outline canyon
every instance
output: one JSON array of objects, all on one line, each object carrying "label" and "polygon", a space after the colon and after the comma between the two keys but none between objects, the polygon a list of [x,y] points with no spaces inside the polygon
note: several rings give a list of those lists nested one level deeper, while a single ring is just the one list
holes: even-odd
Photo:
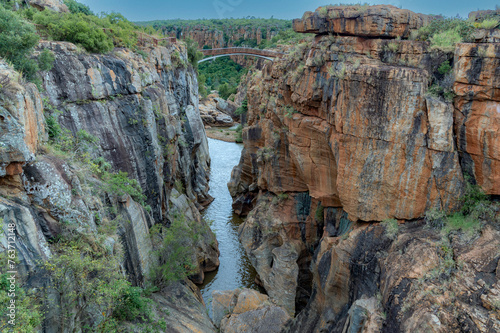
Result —
[{"label": "canyon", "polygon": [[[5,254],[15,225],[18,284],[31,293],[45,313],[35,332],[125,331],[218,332],[500,332],[500,149],[500,50],[495,29],[476,31],[471,42],[455,44],[452,52],[435,48],[430,41],[414,40],[415,33],[432,21],[431,17],[388,5],[366,6],[323,6],[293,21],[293,29],[305,37],[299,44],[279,47],[287,54],[270,62],[235,59],[252,68],[242,81],[234,103],[212,94],[200,105],[196,69],[183,42],[141,47],[140,52],[120,47],[107,54],[90,54],[70,42],[41,40],[34,52],[35,58],[46,50],[55,56],[52,69],[40,72],[41,82],[38,86],[23,79],[8,63],[0,59],[0,218],[2,225],[1,249]],[[63,303],[80,286],[76,278],[62,288],[57,285],[57,261],[71,253],[68,243],[76,250],[78,259],[97,258],[147,295],[150,315],[123,321],[117,329],[104,327],[116,313],[99,307],[104,301],[91,303],[91,295]],[[278,32],[270,28],[221,31],[200,27],[168,31],[170,35],[192,37],[201,47],[231,47],[235,41],[270,39]],[[210,152],[205,126],[230,126],[241,119],[243,147],[209,143],[218,153]],[[231,197],[213,198],[224,184],[221,169],[234,167],[223,160],[212,163],[211,157],[242,153],[227,185]],[[62,1],[33,1],[33,7],[68,12]],[[245,254],[238,245],[228,266],[231,249],[226,247],[237,235]],[[473,219],[457,224],[466,204]],[[248,111],[240,118],[233,113],[247,99]],[[76,276],[79,265],[74,265],[61,279]],[[239,263],[248,271],[226,273]],[[95,279],[97,267],[81,280]],[[218,287],[234,290],[213,290],[205,275]],[[230,218],[229,231],[220,228]],[[175,276],[179,266],[187,275]],[[209,178],[218,182],[210,191]]]},{"label": "canyon", "polygon": [[[293,20],[296,32],[315,33],[316,37],[297,46],[283,59],[276,61],[253,76],[248,86],[248,124],[243,130],[244,149],[239,165],[234,168],[229,186],[235,211],[248,217],[240,228],[240,239],[269,296],[295,318],[286,328],[286,332],[415,332],[496,331],[500,330],[498,313],[488,300],[498,298],[499,261],[498,224],[489,225],[474,237],[457,233],[441,234],[425,226],[425,213],[433,210],[455,212],[467,187],[465,175],[489,195],[500,195],[499,171],[498,100],[498,45],[485,40],[457,45],[452,55],[432,48],[430,43],[404,39],[428,22],[429,17],[390,6],[329,7],[326,11],[306,12],[302,19]],[[454,98],[450,100],[429,93],[431,83],[439,81],[438,69],[445,60],[452,63]],[[450,252],[453,262],[446,272],[443,265]],[[395,236],[387,232],[391,220],[398,232]],[[482,253],[482,259],[472,260],[473,253]]]}]

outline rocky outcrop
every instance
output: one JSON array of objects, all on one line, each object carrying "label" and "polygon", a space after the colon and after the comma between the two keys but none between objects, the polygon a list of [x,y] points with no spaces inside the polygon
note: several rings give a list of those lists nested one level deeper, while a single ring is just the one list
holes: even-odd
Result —
[{"label": "rocky outcrop", "polygon": [[171,193],[170,200],[172,214],[183,214],[190,225],[189,232],[193,234],[199,233],[199,237],[190,246],[194,248],[192,262],[197,264],[198,267],[195,273],[190,276],[190,279],[194,282],[200,284],[204,282],[204,272],[208,272],[216,270],[219,266],[219,252],[216,238],[204,220],[193,202],[191,202],[185,194],[181,194],[174,188]]},{"label": "rocky outcrop", "polygon": [[500,94],[499,66],[500,62],[500,46],[496,44],[458,44],[455,54],[455,75],[454,92],[456,93],[454,117],[458,148],[461,154],[462,168],[478,182],[487,194],[500,195],[500,114],[499,110]]},{"label": "rocky outcrop", "polygon": [[[54,68],[41,74],[44,88],[41,95],[33,84],[19,85],[14,72],[3,64],[1,75],[9,76],[8,84],[3,84],[0,96],[1,132],[0,212],[3,234],[0,253],[8,249],[7,236],[14,228],[19,263],[17,269],[24,288],[37,292],[51,309],[45,315],[43,330],[49,332],[76,331],[85,326],[95,327],[103,318],[90,306],[86,310],[64,309],[73,314],[60,326],[63,314],[57,305],[59,297],[51,285],[50,274],[42,268],[43,262],[60,253],[67,242],[77,241],[82,246],[87,246],[82,253],[98,253],[118,260],[117,269],[135,286],[145,287],[158,264],[155,245],[149,232],[157,223],[168,227],[179,212],[185,214],[192,236],[194,273],[192,279],[201,284],[205,272],[213,270],[219,265],[217,240],[198,211],[212,199],[208,194],[208,174],[210,161],[206,136],[199,113],[196,75],[188,63],[185,47],[180,43],[171,46],[145,49],[146,57],[124,49],[118,49],[107,55],[79,53],[75,45],[63,42],[41,42],[39,49],[49,49],[55,56]],[[184,327],[199,327],[202,332],[214,332],[203,305],[193,294],[194,287],[185,288],[173,283],[158,299],[159,304],[164,303],[176,310],[176,321],[166,320],[172,331],[183,331]],[[51,131],[52,141],[46,145],[46,129]],[[198,318],[185,312],[184,305],[197,313]],[[184,61],[172,62],[173,53]]]},{"label": "rocky outcrop", "polygon": [[58,12],[69,12],[69,10],[67,6],[60,0],[30,0],[28,1],[27,1],[31,6],[40,10],[48,9],[51,10]]},{"label": "rocky outcrop", "polygon": [[[198,113],[198,104],[195,78],[193,73],[173,66],[170,57],[171,53],[183,51],[174,45],[169,48],[151,49],[148,59],[124,49],[116,50],[114,55],[76,55],[74,44],[46,42],[41,46],[56,52],[56,61],[52,70],[44,76],[44,85],[49,101],[54,108],[65,112],[58,119],[75,134],[82,129],[99,139],[100,154],[112,163],[113,168],[127,172],[138,181],[148,197],[147,203],[152,207],[155,220],[161,221],[167,212],[167,189],[172,188],[176,179],[182,179],[188,198],[201,203],[211,200],[207,195],[209,154],[202,122]],[[180,118],[186,119],[184,124],[180,123]],[[177,82],[174,87],[169,84],[173,81]]]},{"label": "rocky outcrop", "polygon": [[254,41],[257,45],[260,44],[263,39],[271,40],[271,38],[278,34],[279,30],[275,27],[263,28],[255,27],[232,26],[221,28],[216,28],[200,25],[196,26],[164,27],[160,27],[163,31],[167,35],[181,39],[189,38],[197,42],[200,48],[206,46],[212,48],[223,48],[227,47],[238,46],[244,41]]},{"label": "rocky outcrop", "polygon": [[235,114],[237,107],[235,103],[231,101],[227,101],[219,97],[218,92],[213,92],[201,101],[199,106],[200,114],[204,124],[207,126],[216,127],[229,127],[233,125],[235,120],[239,118]]},{"label": "rocky outcrop", "polygon": [[295,19],[292,26],[296,32],[323,34],[325,33],[369,37],[395,37],[408,38],[411,32],[417,30],[426,24],[430,20],[426,15],[418,14],[406,9],[401,9],[394,6],[386,5],[369,6],[367,5],[355,5],[351,6],[327,6],[318,8],[315,12],[306,12],[301,19]]},{"label": "rocky outcrop", "polygon": [[[444,103],[425,97],[431,74],[435,66],[425,43],[401,41],[392,42],[399,51],[389,59],[388,40],[366,40],[354,37],[325,37],[317,38],[309,50],[305,45],[285,60],[276,62],[254,78],[253,87],[248,93],[249,108],[248,125],[243,132],[245,147],[240,165],[235,170],[230,189],[236,197],[252,188],[257,188],[275,193],[308,191],[311,196],[321,201],[324,207],[341,207],[348,213],[351,220],[382,220],[388,218],[410,219],[421,217],[426,209],[434,207],[449,210],[455,208],[462,186],[462,172],[452,137],[452,109]],[[408,65],[420,63],[421,68]]]},{"label": "rocky outcrop", "polygon": [[489,302],[499,299],[497,293],[498,278],[496,271],[499,257],[497,235],[498,231],[489,226],[483,230],[480,237],[471,238],[463,234],[456,234],[443,240],[438,232],[425,228],[423,224],[409,223],[402,226],[395,242],[388,239],[381,225],[357,224],[347,237],[323,237],[313,264],[314,283],[312,300],[288,328],[286,332],[319,332],[323,331],[348,332],[413,332],[418,331],[441,332],[458,332],[466,329],[478,332],[498,331],[500,323],[499,311],[492,311]]},{"label": "rocky outcrop", "polygon": [[26,163],[33,160],[39,145],[46,138],[45,131],[43,113],[42,100],[40,95],[34,84],[19,85],[19,75],[3,61],[0,64],[0,158],[0,177],[20,175],[22,172],[22,168]]},{"label": "rocky outcrop", "polygon": [[303,306],[308,300],[310,288],[310,281],[308,281],[308,268],[306,263],[310,261],[312,254],[309,250],[316,246],[320,236],[319,232],[322,228],[322,222],[317,220],[314,216],[320,204],[306,193],[292,195],[282,195],[281,197],[265,196],[260,197],[256,206],[239,229],[239,238],[259,276],[262,284],[266,289],[269,295],[276,303],[284,308],[292,316],[296,310],[296,303]]},{"label": "rocky outcrop", "polygon": [[212,304],[215,324],[219,327],[221,332],[229,333],[262,332],[274,332],[278,333],[289,321],[290,317],[284,309],[273,304],[268,301],[268,296],[261,294],[254,290],[244,288],[230,291],[214,291]]},{"label": "rocky outcrop", "polygon": [[[443,305],[443,316],[437,316],[426,306],[411,304],[419,287],[438,293],[432,286],[439,283],[427,274],[449,258],[441,251],[474,251],[484,247],[478,239],[465,250],[463,235],[453,240],[451,234],[445,250],[440,251],[439,237],[419,224],[426,211],[437,209],[449,213],[458,209],[465,186],[464,175],[468,175],[488,194],[498,195],[498,164],[497,83],[498,53],[496,44],[457,44],[454,60],[450,55],[430,49],[428,42],[391,39],[397,36],[405,37],[426,22],[427,17],[390,7],[329,7],[305,15],[303,20],[295,21],[295,30],[319,34],[313,40],[302,42],[286,55],[252,76],[247,94],[248,104],[247,125],[243,130],[244,147],[239,165],[234,168],[229,186],[235,211],[248,217],[240,228],[240,239],[271,299],[298,317],[289,328],[289,332],[352,331],[417,331],[421,330],[452,331],[459,327],[475,327],[482,332],[496,329],[497,321],[488,304],[466,297],[456,301],[448,292],[440,300],[441,304],[453,298],[454,306]],[[394,244],[376,221],[420,221],[404,225],[404,242],[400,236]],[[477,282],[485,271],[466,267],[470,276],[453,287],[463,291],[481,289]],[[488,278],[495,294],[497,256],[492,249],[485,250],[488,254]],[[429,86],[448,80],[456,96],[452,99],[436,95]],[[454,71],[445,75],[438,69],[446,60],[451,62]],[[462,266],[453,266],[452,279],[461,274]],[[398,280],[390,288],[386,284],[394,273]],[[448,315],[454,311],[462,314],[457,320]],[[475,315],[460,312],[470,306]],[[485,228],[483,235],[496,232]],[[409,252],[413,240],[418,245]],[[408,303],[404,308],[401,299],[407,299]]]},{"label": "rocky outcrop", "polygon": [[165,321],[166,327],[162,329],[166,332],[179,333],[189,332],[206,333],[214,333],[218,332],[209,318],[200,293],[196,286],[189,282],[184,283],[178,282],[169,286],[160,292],[152,295],[154,311],[158,319]]}]

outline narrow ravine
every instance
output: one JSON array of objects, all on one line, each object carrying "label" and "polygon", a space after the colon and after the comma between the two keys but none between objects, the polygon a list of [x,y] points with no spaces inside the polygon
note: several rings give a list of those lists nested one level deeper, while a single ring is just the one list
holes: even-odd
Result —
[{"label": "narrow ravine", "polygon": [[220,265],[218,270],[206,274],[204,284],[199,287],[211,317],[211,299],[213,290],[231,290],[242,287],[253,288],[258,288],[254,281],[256,273],[238,239],[238,228],[243,220],[232,212],[232,200],[226,184],[230,179],[232,169],[239,161],[243,145],[208,138],[211,161],[210,188],[209,194],[215,199],[203,213],[204,218],[211,223],[211,227],[216,236],[219,243],[220,257]]}]

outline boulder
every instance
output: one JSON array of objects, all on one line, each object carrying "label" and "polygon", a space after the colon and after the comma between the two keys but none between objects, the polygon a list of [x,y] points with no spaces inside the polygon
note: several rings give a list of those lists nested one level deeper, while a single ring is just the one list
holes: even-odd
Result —
[{"label": "boulder", "polygon": [[234,123],[233,119],[236,119],[234,112],[237,107],[233,102],[227,101],[219,97],[216,91],[200,102],[199,108],[201,117],[205,126],[222,127],[231,127]]},{"label": "boulder", "polygon": [[212,294],[212,307],[214,324],[218,327],[220,327],[222,319],[227,316],[240,314],[245,312],[254,310],[264,305],[269,305],[268,296],[251,289],[245,288],[240,289],[221,291],[216,290]]},{"label": "boulder", "polygon": [[228,318],[223,319],[221,326],[221,333],[258,333],[262,332],[271,333],[279,333],[291,318],[283,308],[275,306],[267,306],[237,315],[233,315]]},{"label": "boulder", "polygon": [[236,109],[239,108],[237,104],[229,100],[225,100],[221,98],[215,98],[216,106],[217,110],[218,110],[228,115],[232,118],[235,119],[239,118],[235,113]]},{"label": "boulder", "polygon": [[212,295],[213,299],[212,303],[215,325],[220,328],[221,332],[230,333],[247,333],[270,332],[279,332],[290,319],[288,313],[282,308],[272,304],[268,301],[268,296],[247,288],[228,291],[214,291]]},{"label": "boulder", "polygon": [[[153,305],[153,310],[157,317],[163,319],[166,323],[166,327],[165,332],[174,333],[196,332],[199,333],[214,333],[218,332],[214,326],[208,315],[200,293],[196,286],[187,280],[186,282],[176,282],[172,283],[161,291],[152,295]],[[134,331],[133,326],[129,330]]]},{"label": "boulder", "polygon": [[69,13],[69,10],[67,6],[60,0],[28,0],[29,4],[35,8],[39,9],[40,10],[49,9],[54,11],[59,12]]}]

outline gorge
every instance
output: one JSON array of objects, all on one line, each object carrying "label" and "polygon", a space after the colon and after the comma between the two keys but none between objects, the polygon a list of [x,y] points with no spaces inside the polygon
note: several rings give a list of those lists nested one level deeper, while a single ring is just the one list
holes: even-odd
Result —
[{"label": "gorge", "polygon": [[[251,60],[234,58],[249,68],[231,102],[222,100],[214,93],[200,100],[196,53],[186,41],[124,47],[120,27],[97,29],[112,39],[113,49],[100,55],[52,35],[37,42],[31,57],[38,59],[48,52],[54,59],[50,69],[39,69],[35,83],[25,80],[10,61],[0,59],[0,218],[2,222],[0,298],[2,302],[0,329],[6,332],[342,332],[500,332],[500,52],[498,11],[474,13],[469,21],[437,18],[388,5],[330,6],[321,7],[293,21],[294,41],[277,46],[284,56],[255,65]],[[278,35],[281,28],[183,27],[161,29],[179,38],[189,34],[201,47],[226,47],[256,39],[257,45]],[[228,125],[241,120],[243,145],[206,138],[210,117],[199,110],[215,109]],[[6,266],[15,252],[17,327],[9,324]],[[70,12],[74,2],[32,1],[36,13],[19,5],[18,12],[40,23],[43,11]],[[233,112],[245,99],[247,103],[238,116]],[[484,28],[486,20],[497,20],[494,28]]]}]

